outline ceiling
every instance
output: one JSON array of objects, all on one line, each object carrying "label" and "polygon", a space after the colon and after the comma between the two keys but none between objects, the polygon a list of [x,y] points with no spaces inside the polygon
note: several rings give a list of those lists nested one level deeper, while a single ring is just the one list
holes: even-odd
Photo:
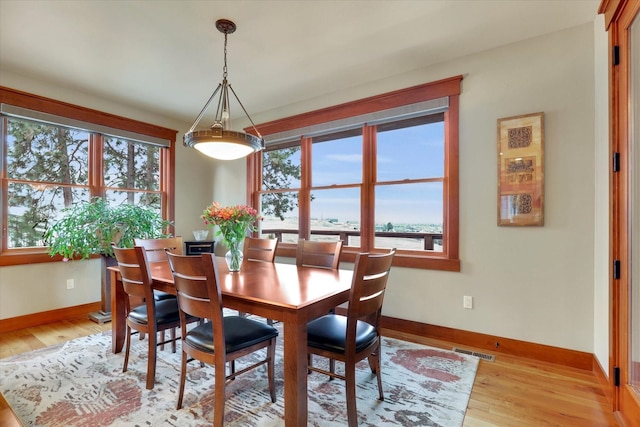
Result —
[{"label": "ceiling", "polygon": [[165,1],[116,1],[0,0],[0,73],[9,72],[170,117],[190,124],[220,81],[222,74],[224,36],[215,29],[214,22],[220,18],[231,19],[238,25],[237,32],[228,36],[228,79],[251,116],[419,69],[441,62],[594,21],[600,0],[467,0],[305,1],[301,0]]}]

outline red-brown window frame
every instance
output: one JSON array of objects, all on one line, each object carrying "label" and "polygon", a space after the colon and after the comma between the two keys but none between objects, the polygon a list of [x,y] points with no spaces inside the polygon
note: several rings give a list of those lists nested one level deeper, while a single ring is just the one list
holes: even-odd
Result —
[{"label": "red-brown window frame", "polygon": [[[445,97],[448,97],[448,108],[444,115],[445,134],[444,197],[443,227],[446,253],[442,254],[427,253],[423,255],[397,253],[394,259],[393,265],[404,267],[453,271],[460,271],[459,248],[459,98],[461,90],[462,75],[449,78],[383,94],[258,125],[257,129],[263,136],[297,129],[332,121]],[[262,153],[254,153],[247,158],[247,201],[254,206],[259,206],[262,170]],[[278,248],[278,256],[295,257],[295,244],[280,244]],[[341,259],[347,262],[354,262],[356,252],[345,247]],[[364,183],[363,198],[372,197],[373,187]],[[308,209],[300,208],[301,223],[308,223]],[[365,240],[373,231],[363,223],[362,235]],[[366,132],[372,130],[365,125],[363,136],[366,140]],[[376,155],[365,150],[364,156]],[[305,142],[305,138],[301,138],[301,144]],[[306,230],[300,230],[303,236]],[[309,161],[302,158],[302,162]]]},{"label": "red-brown window frame", "polygon": [[[162,193],[162,216],[172,222],[175,217],[175,143],[177,131],[111,114],[17,90],[6,87],[0,86],[0,103],[28,109],[67,118],[109,127],[171,141],[170,147],[161,151],[160,161],[162,170],[167,171],[160,176],[160,189]],[[2,217],[2,240],[0,244],[0,266],[16,265],[58,261],[62,258],[57,256],[52,257],[46,252],[46,248],[27,248],[7,249],[7,214]],[[99,195],[103,193],[103,188],[96,188],[96,183],[103,182],[98,173],[99,169],[93,169],[93,175],[89,177],[90,194]],[[93,149],[90,154],[102,159],[101,144],[96,144],[93,136],[91,142]],[[0,178],[3,194],[7,194],[8,188],[6,169],[1,171]]]}]

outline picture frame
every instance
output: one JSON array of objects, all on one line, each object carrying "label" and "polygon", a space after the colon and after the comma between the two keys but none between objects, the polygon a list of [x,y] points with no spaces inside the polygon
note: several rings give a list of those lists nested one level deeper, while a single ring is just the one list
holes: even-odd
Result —
[{"label": "picture frame", "polygon": [[497,222],[498,226],[544,226],[544,112],[502,118],[497,120],[498,134],[498,175]]}]

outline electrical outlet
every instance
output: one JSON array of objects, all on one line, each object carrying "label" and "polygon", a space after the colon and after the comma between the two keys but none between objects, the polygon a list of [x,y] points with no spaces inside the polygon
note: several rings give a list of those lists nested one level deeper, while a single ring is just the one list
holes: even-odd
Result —
[{"label": "electrical outlet", "polygon": [[67,290],[75,288],[74,287],[74,279],[67,279],[66,286],[66,288]]},{"label": "electrical outlet", "polygon": [[463,308],[468,309],[472,309],[473,307],[473,297],[471,296],[464,296],[463,299]]}]

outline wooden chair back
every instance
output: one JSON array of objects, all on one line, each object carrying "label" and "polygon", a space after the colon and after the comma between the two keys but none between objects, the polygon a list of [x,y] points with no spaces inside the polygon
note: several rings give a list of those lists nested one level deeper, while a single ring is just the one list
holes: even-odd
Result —
[{"label": "wooden chair back", "polygon": [[343,242],[339,241],[328,242],[322,241],[315,241],[300,239],[298,242],[296,254],[296,266],[308,266],[325,268],[330,269],[338,269]]},{"label": "wooden chair back", "polygon": [[166,249],[177,254],[183,254],[183,241],[181,236],[174,237],[151,239],[142,239],[134,238],[134,245],[143,247],[147,253],[147,262],[155,262],[166,261]]},{"label": "wooden chair back", "polygon": [[269,262],[274,262],[278,240],[274,239],[246,237],[244,241],[243,255],[245,260],[251,260]]},{"label": "wooden chair back", "polygon": [[[215,348],[225,349],[224,334],[224,328],[222,320],[223,312],[221,291],[218,285],[219,281],[218,271],[214,254],[206,253],[199,256],[187,256],[167,252],[166,255],[173,274],[179,305],[181,321],[189,315],[198,318],[210,319],[213,324]],[[187,333],[183,326],[183,336]]]},{"label": "wooden chair back", "polygon": [[396,250],[395,248],[388,253],[380,254],[360,253],[356,257],[347,313],[347,345],[351,344],[355,345],[356,337],[356,326],[357,320],[363,320],[375,327],[379,331],[379,327],[384,297],[391,266]]},{"label": "wooden chair back", "polygon": [[[122,248],[112,245],[121,275],[123,287],[126,294],[130,297],[135,297],[144,298],[146,302],[153,301],[152,281],[145,250],[141,246],[136,246],[132,248]],[[154,316],[154,305],[149,303],[147,309],[150,316]],[[130,306],[127,306],[128,313]]]}]

